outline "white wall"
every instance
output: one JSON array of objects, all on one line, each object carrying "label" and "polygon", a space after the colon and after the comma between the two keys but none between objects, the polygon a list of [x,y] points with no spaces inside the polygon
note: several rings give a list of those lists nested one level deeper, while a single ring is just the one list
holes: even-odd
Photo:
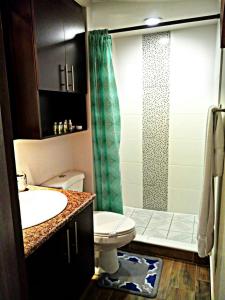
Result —
[{"label": "white wall", "polygon": [[87,106],[88,126],[88,130],[64,136],[41,140],[14,140],[14,148],[17,171],[24,171],[27,175],[29,185],[30,184],[39,185],[48,179],[60,174],[68,170],[79,170],[85,173],[84,189],[85,191],[94,192],[93,158],[92,149],[91,124],[90,117],[90,100],[87,95]]},{"label": "white wall", "polygon": [[142,95],[143,91],[142,84],[142,38],[140,35],[119,39],[113,39],[113,48],[114,64],[119,97],[121,114],[121,145],[120,150],[121,168],[122,190],[124,204],[133,207],[143,207],[142,166]]},{"label": "white wall", "polygon": [[[204,153],[204,145],[207,109],[211,105],[217,103],[218,85],[218,74],[214,75],[216,66],[215,57],[220,58],[216,50],[216,24],[171,31],[170,79],[170,101],[169,160],[168,207],[169,211],[198,214],[201,193]],[[142,105],[143,97],[142,74],[142,35],[133,35],[133,36],[113,38],[113,53],[121,110],[122,129],[121,144],[121,168],[123,197],[125,205],[137,207],[143,207],[142,158]]]},{"label": "white wall", "polygon": [[168,203],[168,210],[174,212],[193,213],[197,214],[199,209],[202,182],[204,155],[204,148],[205,132],[207,111],[209,106],[217,103],[218,99],[215,96],[215,75],[214,71],[215,67],[216,45],[216,25],[209,25],[200,27],[178,30],[171,32],[171,63],[170,86],[170,114],[169,147],[169,181],[168,186],[169,190]]}]

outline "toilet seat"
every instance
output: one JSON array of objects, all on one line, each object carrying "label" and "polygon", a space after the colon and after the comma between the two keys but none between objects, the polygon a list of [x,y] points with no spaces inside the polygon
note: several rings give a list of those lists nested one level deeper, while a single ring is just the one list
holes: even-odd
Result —
[{"label": "toilet seat", "polygon": [[100,238],[111,238],[120,237],[128,235],[134,231],[135,231],[135,222],[130,218],[120,214],[111,212],[101,211],[95,211],[94,214],[94,232],[95,238],[99,237]]}]

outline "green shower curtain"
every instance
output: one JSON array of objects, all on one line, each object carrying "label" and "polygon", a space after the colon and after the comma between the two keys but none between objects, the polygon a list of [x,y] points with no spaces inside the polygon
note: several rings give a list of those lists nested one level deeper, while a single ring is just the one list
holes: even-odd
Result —
[{"label": "green shower curtain", "polygon": [[119,153],[120,139],[120,115],[119,104],[112,60],[112,42],[111,37],[106,30],[98,30],[89,33],[89,53],[90,73],[91,95],[92,120],[93,136],[94,160],[96,193],[97,205],[97,210],[110,211],[120,213],[124,212],[123,211],[121,185]]}]

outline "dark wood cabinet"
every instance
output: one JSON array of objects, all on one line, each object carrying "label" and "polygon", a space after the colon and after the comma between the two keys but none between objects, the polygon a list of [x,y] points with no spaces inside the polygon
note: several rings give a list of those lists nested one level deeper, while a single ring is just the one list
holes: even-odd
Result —
[{"label": "dark wood cabinet", "polygon": [[63,16],[63,9],[60,1],[54,0],[50,1],[40,0],[34,0],[34,21],[36,35],[38,71],[38,85],[39,89],[45,90],[56,91],[60,91],[65,90],[65,83],[61,69],[62,70],[65,66],[65,48],[64,41],[65,39],[63,21],[62,14]]},{"label": "dark wood cabinet", "polygon": [[85,18],[83,10],[79,5],[75,5],[73,0],[58,0],[53,1],[39,0],[34,0],[34,15],[36,32],[38,65],[39,77],[39,89],[44,90],[86,93],[86,71],[85,48]]},{"label": "dark wood cabinet", "polygon": [[[86,59],[85,55],[77,55],[80,53],[85,53],[85,25],[83,21],[83,17],[82,12],[78,6],[74,9],[72,9],[73,3],[69,1],[62,0],[64,11],[63,18],[64,22],[65,40],[66,62],[68,69],[69,74],[68,78],[68,82],[69,90],[73,91],[80,93],[84,93],[86,90],[86,74],[84,66],[86,65]],[[73,22],[76,18],[76,23]]]},{"label": "dark wood cabinet", "polygon": [[46,300],[52,299],[56,300],[69,299],[77,300],[89,283],[94,273],[94,250],[93,227],[93,213],[92,204],[91,204],[78,214],[35,252],[26,259],[29,288],[29,300],[35,300],[39,299]]},{"label": "dark wood cabinet", "polygon": [[13,119],[14,138],[42,139],[54,136],[53,126],[55,122],[63,122],[70,119],[74,126],[81,125],[83,130],[87,130],[86,107],[86,62],[85,39],[85,10],[73,0],[10,0],[3,3],[4,15],[3,25],[5,42],[7,49],[7,61],[9,72],[12,111]]},{"label": "dark wood cabinet", "polygon": [[[93,212],[91,207],[89,207],[84,211],[83,211],[75,217],[70,224],[71,232],[75,232],[73,241],[74,243],[75,260],[72,264],[70,270],[70,285],[74,291],[75,289],[77,297],[82,293],[89,282],[94,273],[94,252],[93,221]],[[78,272],[73,272],[75,268]]]}]

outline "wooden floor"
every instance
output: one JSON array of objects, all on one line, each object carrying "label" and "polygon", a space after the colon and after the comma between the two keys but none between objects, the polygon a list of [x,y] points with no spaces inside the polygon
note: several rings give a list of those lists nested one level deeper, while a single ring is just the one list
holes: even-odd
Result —
[{"label": "wooden floor", "polygon": [[[184,262],[166,258],[163,258],[163,266],[158,293],[155,300],[210,300],[210,292],[209,271],[208,267],[201,266],[201,267],[195,264]],[[85,293],[80,300],[148,300],[150,299],[110,289],[99,288],[96,283],[96,280],[92,280],[92,281]]]}]

